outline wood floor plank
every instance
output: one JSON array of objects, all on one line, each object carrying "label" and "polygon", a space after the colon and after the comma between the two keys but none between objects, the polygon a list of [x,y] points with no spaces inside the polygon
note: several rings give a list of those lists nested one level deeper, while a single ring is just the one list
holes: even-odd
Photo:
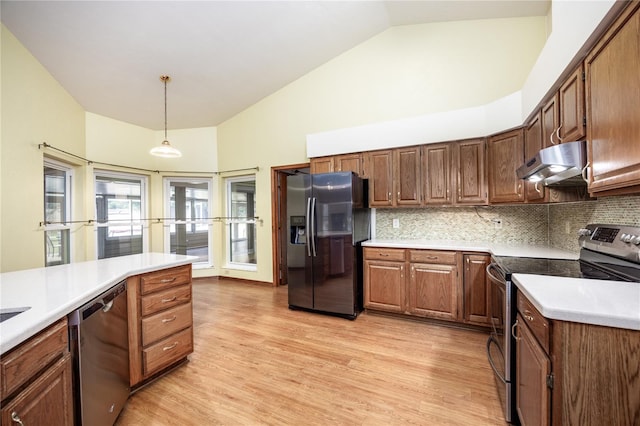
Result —
[{"label": "wood floor plank", "polygon": [[287,309],[287,286],[276,288],[215,279],[195,281],[193,286],[194,324],[194,351],[189,362],[131,396],[118,420],[117,425],[409,425],[505,425],[492,373],[485,356],[486,334],[369,313],[362,313],[355,321]]}]

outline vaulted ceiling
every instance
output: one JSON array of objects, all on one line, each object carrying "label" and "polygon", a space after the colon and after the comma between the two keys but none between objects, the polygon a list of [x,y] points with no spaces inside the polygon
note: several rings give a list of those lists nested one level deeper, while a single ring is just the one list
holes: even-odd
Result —
[{"label": "vaulted ceiling", "polygon": [[49,72],[87,111],[153,129],[160,129],[164,126],[162,73],[172,77],[167,87],[169,128],[185,128],[215,126],[333,58],[392,26],[444,21],[546,15],[551,0],[522,1],[516,0],[370,1],[11,1],[2,0],[0,14],[3,23]]}]

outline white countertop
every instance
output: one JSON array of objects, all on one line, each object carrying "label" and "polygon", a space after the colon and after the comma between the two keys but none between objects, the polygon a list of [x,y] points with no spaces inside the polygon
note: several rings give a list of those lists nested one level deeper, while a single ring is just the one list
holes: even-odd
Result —
[{"label": "white countertop", "polygon": [[498,256],[507,256],[562,259],[576,260],[580,255],[569,251],[547,246],[525,245],[526,244],[512,245],[501,243],[460,241],[454,240],[392,240],[376,239],[367,241],[362,243],[363,246],[368,247],[405,248],[466,251],[485,252]]},{"label": "white countertop", "polygon": [[145,253],[141,254],[41,268],[4,273],[0,274],[0,310],[27,307],[31,308],[24,312],[0,323],[0,354],[9,350],[74,310],[80,307],[127,277],[156,270],[192,263],[197,258],[193,256],[176,255],[159,253]]},{"label": "white countertop", "polygon": [[522,274],[513,274],[512,279],[519,289],[546,318],[567,321],[621,328],[636,330],[640,330],[640,283],[588,279],[584,279]]}]

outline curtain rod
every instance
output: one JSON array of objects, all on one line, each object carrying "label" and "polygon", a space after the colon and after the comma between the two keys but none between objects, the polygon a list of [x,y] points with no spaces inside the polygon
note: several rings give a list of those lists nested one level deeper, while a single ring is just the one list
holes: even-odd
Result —
[{"label": "curtain rod", "polygon": [[113,167],[123,168],[131,170],[141,171],[158,174],[163,173],[190,174],[209,174],[220,175],[226,173],[231,173],[243,171],[255,170],[257,173],[259,170],[259,166],[223,171],[187,171],[165,170],[156,170],[116,164],[96,161],[91,160],[55,147],[45,142],[38,144],[38,149],[50,149],[64,154],[83,161],[90,165],[94,164]]},{"label": "curtain rod", "polygon": [[226,216],[224,217],[210,217],[191,220],[187,220],[171,218],[144,218],[133,220],[119,219],[107,221],[100,221],[95,219],[64,221],[43,221],[39,222],[39,227],[50,225],[86,224],[87,225],[101,224],[118,223],[127,223],[147,221],[158,223],[169,221],[173,222],[176,224],[184,224],[193,222],[210,220],[218,222],[226,220],[237,220],[254,221],[262,223],[263,219],[259,217],[240,217]]}]

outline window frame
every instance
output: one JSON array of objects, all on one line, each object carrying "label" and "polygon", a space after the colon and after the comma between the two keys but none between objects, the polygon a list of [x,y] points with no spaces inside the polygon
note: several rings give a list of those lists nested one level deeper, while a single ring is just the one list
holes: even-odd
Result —
[{"label": "window frame", "polygon": [[208,258],[206,262],[195,262],[192,264],[194,269],[200,269],[211,268],[214,266],[213,257],[213,249],[214,245],[213,238],[213,222],[210,218],[202,220],[177,220],[171,217],[171,202],[170,191],[172,182],[198,182],[198,184],[206,183],[208,194],[208,210],[210,216],[213,208],[213,179],[209,177],[163,177],[164,218],[163,231],[164,245],[164,253],[171,253],[171,225],[182,224],[193,224],[191,225],[203,224],[207,224],[207,237],[208,243],[207,254]]},{"label": "window frame", "polygon": [[140,221],[133,220],[127,224],[131,226],[141,226],[142,253],[147,253],[149,250],[149,221],[144,219],[148,218],[148,193],[147,188],[149,187],[148,180],[148,176],[145,175],[105,170],[101,169],[99,170],[94,170],[93,177],[93,182],[94,194],[93,198],[94,208],[94,216],[97,220],[94,222],[95,242],[95,258],[99,260],[99,244],[98,229],[116,225],[122,225],[122,222],[115,223],[111,222],[102,223],[98,223],[98,214],[95,200],[97,195],[96,188],[96,184],[99,177],[111,178],[117,180],[137,181],[140,182]]},{"label": "window frame", "polygon": [[[71,230],[71,225],[72,217],[74,170],[72,165],[47,157],[43,157],[43,208],[44,222],[43,226],[44,236],[44,263],[45,267],[67,264],[71,263],[74,255],[73,242],[73,236]],[[45,178],[44,170],[46,167],[61,171],[65,173],[65,217],[60,221],[64,223],[46,224],[46,216],[47,190],[44,182]],[[54,232],[56,231],[67,231],[68,236],[66,242],[68,246],[68,257],[67,262],[63,261],[49,264],[47,260],[47,246],[46,241],[48,232]]]},{"label": "window frame", "polygon": [[[257,272],[257,227],[255,227],[257,221],[253,218],[256,216],[255,208],[251,219],[241,220],[233,218],[232,207],[232,192],[231,187],[233,183],[253,181],[254,185],[254,189],[256,189],[256,174],[244,175],[225,178],[225,190],[226,213],[227,217],[225,221],[225,268],[230,269]],[[254,224],[254,228],[256,243],[254,249],[256,252],[256,258],[255,263],[235,262],[231,260],[231,255],[232,251],[231,242],[232,233],[231,226],[240,223]],[[256,202],[257,191],[254,190],[254,206]]]}]

